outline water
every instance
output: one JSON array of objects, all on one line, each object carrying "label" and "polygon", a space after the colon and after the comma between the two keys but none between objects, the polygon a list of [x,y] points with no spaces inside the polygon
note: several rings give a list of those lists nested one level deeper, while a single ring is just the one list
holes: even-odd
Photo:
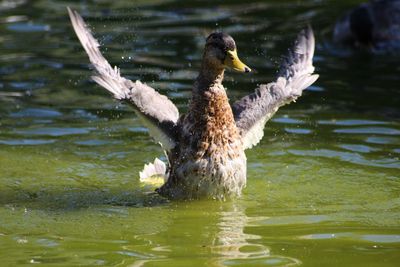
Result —
[{"label": "water", "polygon": [[[0,257],[2,266],[37,264],[53,265],[157,266],[398,266],[400,258],[400,131],[399,56],[370,56],[337,48],[330,41],[330,30],[336,17],[358,1],[221,1],[181,1],[80,1],[0,1]],[[140,184],[138,174],[144,164],[164,155],[158,146],[153,143],[130,108],[113,101],[107,93],[89,80],[88,60],[71,28],[65,8],[67,4],[79,10],[94,29],[110,62],[120,66],[124,75],[132,79],[142,79],[170,97],[184,111],[198,67],[205,36],[214,29],[222,29],[232,34],[237,42],[239,54],[243,61],[256,71],[250,75],[228,73],[225,81],[232,101],[250,92],[260,83],[272,80],[281,57],[299,30],[310,22],[314,26],[317,39],[315,63],[320,79],[297,102],[281,109],[268,124],[262,142],[248,153],[248,185],[241,198],[227,202],[209,201],[169,202],[152,193],[154,188]]]}]

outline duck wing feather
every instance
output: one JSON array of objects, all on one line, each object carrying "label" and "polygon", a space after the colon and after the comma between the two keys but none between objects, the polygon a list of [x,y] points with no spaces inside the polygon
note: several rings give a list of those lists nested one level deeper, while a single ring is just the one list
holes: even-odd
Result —
[{"label": "duck wing feather", "polygon": [[127,102],[133,107],[135,112],[141,120],[144,125],[149,129],[149,134],[154,138],[156,142],[160,143],[164,150],[169,151],[176,145],[176,131],[179,114],[177,107],[165,96],[160,94],[154,89],[138,80],[132,81],[121,76],[119,68],[111,66],[99,50],[99,43],[93,36],[83,19],[78,12],[68,8],[68,11],[73,27],[95,70],[95,74],[91,77],[95,82],[113,94],[113,98]]},{"label": "duck wing feather", "polygon": [[236,102],[232,105],[235,121],[241,135],[243,143],[245,149],[249,149],[259,143],[264,134],[264,128],[266,123],[275,113],[280,107],[291,102],[296,100],[301,95],[303,90],[307,88],[317,80],[318,74],[314,74],[314,67],[312,63],[315,45],[315,41],[312,29],[309,27],[299,33],[294,45],[289,51],[281,66],[275,81],[267,84],[261,84],[253,93],[246,96]]}]

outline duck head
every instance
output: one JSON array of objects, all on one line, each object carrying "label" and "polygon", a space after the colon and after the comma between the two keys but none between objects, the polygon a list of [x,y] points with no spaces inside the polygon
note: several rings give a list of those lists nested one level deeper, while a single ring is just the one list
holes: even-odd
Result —
[{"label": "duck head", "polygon": [[203,56],[203,66],[209,68],[217,70],[225,69],[227,67],[236,71],[240,72],[244,72],[248,73],[252,70],[247,66],[238,58],[236,46],[235,42],[231,36],[227,34],[219,32],[210,34],[207,38],[205,48]]}]

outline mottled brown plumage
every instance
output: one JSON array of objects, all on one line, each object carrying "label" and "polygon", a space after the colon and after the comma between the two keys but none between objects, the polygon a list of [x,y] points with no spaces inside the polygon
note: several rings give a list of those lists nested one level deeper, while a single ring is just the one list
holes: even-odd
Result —
[{"label": "mottled brown plumage", "polygon": [[[194,86],[188,113],[178,123],[183,126],[180,134],[179,144],[170,158],[171,166],[169,180],[157,191],[163,195],[174,198],[193,198],[206,197],[222,199],[230,195],[239,195],[246,182],[246,158],[242,144],[241,137],[238,132],[225,90],[222,83],[224,68],[210,68],[216,72],[203,68]],[[214,79],[207,79],[214,76]]]},{"label": "mottled brown plumage", "polygon": [[250,68],[243,64],[237,56],[236,45],[232,37],[223,33],[212,33],[206,41],[200,73],[193,86],[193,93],[187,114],[179,116],[178,111],[171,101],[140,81],[133,82],[121,77],[118,68],[112,68],[99,51],[98,44],[77,12],[68,9],[72,24],[77,35],[97,72],[93,78],[97,83],[112,93],[115,98],[130,103],[141,120],[149,129],[150,135],[161,144],[168,158],[168,171],[164,174],[165,166],[158,159],[152,164],[148,164],[140,175],[141,181],[152,175],[160,175],[167,178],[165,184],[156,190],[163,196],[174,199],[214,198],[219,199],[240,195],[246,183],[246,161],[245,150],[255,145],[261,140],[265,123],[279,107],[292,101],[301,95],[302,91],[314,82],[317,78],[313,73],[312,59],[314,51],[314,37],[310,28],[300,33],[293,49],[289,51],[288,56],[283,63],[276,81],[268,84],[262,84],[254,93],[242,98],[231,107],[225,89],[222,84],[226,67],[242,72],[251,72]]},{"label": "mottled brown plumage", "polygon": [[232,51],[236,49],[236,45],[230,36],[214,33],[207,38],[201,69],[198,77],[193,87],[192,97],[187,114],[182,116],[178,124],[182,125],[179,137],[179,144],[170,156],[171,165],[169,179],[158,191],[162,195],[174,198],[193,198],[206,197],[222,199],[230,195],[239,195],[246,182],[246,158],[242,144],[241,137],[238,132],[230,104],[225,89],[222,84],[225,67],[224,63],[227,57],[226,50]]}]

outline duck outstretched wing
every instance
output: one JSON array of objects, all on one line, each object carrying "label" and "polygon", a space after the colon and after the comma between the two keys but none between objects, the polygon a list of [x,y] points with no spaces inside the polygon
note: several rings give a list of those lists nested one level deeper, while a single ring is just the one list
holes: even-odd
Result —
[{"label": "duck outstretched wing", "polygon": [[163,149],[168,150],[172,149],[176,144],[176,130],[179,113],[175,105],[165,96],[158,93],[154,89],[138,80],[134,82],[125,78],[121,77],[119,68],[116,67],[112,68],[108,61],[104,58],[99,49],[99,44],[93,36],[79,13],[68,8],[68,12],[74,29],[96,72],[92,77],[95,82],[113,94],[114,98],[130,103],[133,107],[135,112],[149,130],[150,135],[158,142],[162,145]]},{"label": "duck outstretched wing", "polygon": [[262,139],[266,122],[272,117],[279,107],[296,100],[302,93],[302,91],[315,82],[318,78],[318,74],[313,74],[314,70],[312,63],[315,45],[315,41],[312,29],[309,27],[300,32],[296,40],[293,48],[289,50],[288,54],[281,66],[276,81],[266,84],[262,84],[251,94],[244,97],[232,105],[232,109],[234,114],[236,124],[242,137],[245,150],[254,146]]}]

